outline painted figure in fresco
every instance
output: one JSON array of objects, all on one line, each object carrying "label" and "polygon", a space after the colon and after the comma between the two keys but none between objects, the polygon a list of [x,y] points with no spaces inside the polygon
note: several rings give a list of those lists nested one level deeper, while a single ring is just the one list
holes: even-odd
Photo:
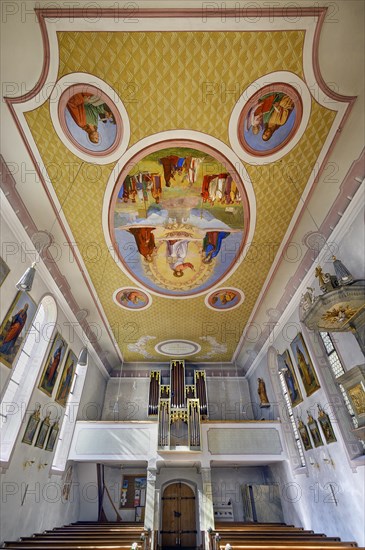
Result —
[{"label": "painted figure in fresco", "polygon": [[53,386],[54,384],[55,379],[57,375],[57,371],[61,358],[62,354],[62,350],[64,346],[64,342],[62,341],[56,350],[50,363],[47,369],[47,384]]},{"label": "painted figure in fresco", "polygon": [[224,305],[230,302],[236,298],[237,294],[235,291],[225,290],[212,297],[212,303],[215,304],[220,300],[221,304]]},{"label": "painted figure in fresco", "polygon": [[144,257],[147,262],[152,262],[152,255],[156,248],[154,234],[152,233],[157,227],[131,227],[128,231],[134,236],[139,253]]},{"label": "painted figure in fresco", "polygon": [[59,396],[59,400],[65,400],[67,397],[71,384],[74,368],[74,361],[72,360],[66,371],[66,376],[61,386]]},{"label": "painted figure in fresco", "polygon": [[203,240],[203,252],[204,256],[203,261],[205,263],[210,263],[219,253],[221,249],[223,239],[227,238],[230,234],[229,232],[219,231],[213,231],[211,232],[207,232]]},{"label": "painted figure in fresco", "polygon": [[226,180],[228,176],[225,172],[217,175],[214,179],[210,181],[209,186],[209,201],[213,207],[215,202],[223,202],[223,196],[224,198]]},{"label": "painted figure in fresco", "polygon": [[253,134],[258,134],[263,127],[262,141],[267,141],[270,139],[275,131],[286,123],[294,107],[294,103],[290,97],[282,92],[264,94],[259,100],[256,105],[251,108],[247,117],[247,127],[248,129],[252,128]]},{"label": "painted figure in fresco", "polygon": [[188,180],[189,181],[189,185],[192,186],[197,180],[197,173],[200,165],[203,161],[204,159],[203,158],[191,157],[186,157],[185,162],[185,168],[187,172],[185,176]]},{"label": "painted figure in fresco", "polygon": [[263,405],[269,404],[269,401],[267,396],[265,383],[263,379],[262,378],[258,378],[258,390],[257,390],[260,400],[260,404],[265,404]]},{"label": "painted figure in fresco", "polygon": [[159,204],[162,193],[162,187],[161,176],[158,174],[151,174],[151,181],[152,183],[150,191],[152,196],[155,201],[156,204]]},{"label": "painted figure in fresco", "polygon": [[133,177],[128,175],[125,179],[119,191],[118,196],[119,201],[127,203],[130,198],[132,203],[135,203],[137,194],[136,185],[135,181]]},{"label": "painted figure in fresco", "polygon": [[95,144],[99,143],[98,125],[99,121],[106,122],[110,120],[115,123],[113,115],[103,99],[90,93],[77,93],[70,98],[66,105],[75,123],[87,133],[90,141]]},{"label": "painted figure in fresco", "polygon": [[131,302],[134,304],[143,303],[146,301],[144,295],[138,291],[134,290],[133,291],[129,291],[125,292],[121,295],[120,300],[122,303]]},{"label": "painted figure in fresco", "polygon": [[167,256],[171,263],[169,263],[170,267],[173,271],[173,275],[176,277],[181,277],[184,275],[184,271],[189,268],[190,269],[195,270],[193,264],[184,261],[188,252],[188,248],[189,240],[167,240]]},{"label": "painted figure in fresco", "polygon": [[210,197],[209,188],[211,181],[218,177],[217,176],[216,174],[214,175],[204,175],[202,185],[201,191],[201,195],[203,199],[203,203],[208,202]]},{"label": "painted figure in fresco", "polygon": [[28,303],[25,303],[24,307],[16,313],[13,317],[9,328],[5,336],[2,344],[0,348],[0,353],[3,353],[5,355],[9,355],[12,351],[20,334],[22,331],[27,319]]},{"label": "painted figure in fresco", "polygon": [[159,159],[159,163],[163,166],[164,176],[165,182],[167,187],[171,187],[171,178],[173,178],[177,169],[177,165],[179,160],[179,157],[174,155],[170,155],[166,157],[164,157]]}]

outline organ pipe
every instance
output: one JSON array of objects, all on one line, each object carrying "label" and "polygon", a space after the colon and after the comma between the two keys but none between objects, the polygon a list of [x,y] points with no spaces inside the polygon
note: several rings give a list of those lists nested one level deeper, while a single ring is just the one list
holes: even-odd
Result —
[{"label": "organ pipe", "polygon": [[148,413],[150,415],[158,415],[158,406],[160,390],[160,371],[151,371],[150,376],[149,400]]},{"label": "organ pipe", "polygon": [[159,448],[186,446],[193,450],[198,450],[201,446],[201,419],[208,415],[207,407],[206,376],[205,371],[194,371],[194,384],[185,384],[185,360],[170,360],[170,385],[161,385],[161,371],[152,371],[150,375],[149,415],[158,415],[158,444]]}]

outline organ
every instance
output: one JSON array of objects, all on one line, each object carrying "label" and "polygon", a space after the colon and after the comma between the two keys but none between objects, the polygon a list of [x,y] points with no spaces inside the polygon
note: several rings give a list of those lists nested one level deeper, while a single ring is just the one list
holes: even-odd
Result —
[{"label": "organ", "polygon": [[149,416],[157,416],[158,424],[158,448],[162,450],[201,450],[201,420],[208,415],[206,387],[206,375],[204,370],[194,371],[193,384],[191,383],[191,375],[187,385],[186,381],[187,377],[184,360],[171,360],[169,372],[170,384],[161,384],[161,371],[150,371],[150,381],[148,411]]}]

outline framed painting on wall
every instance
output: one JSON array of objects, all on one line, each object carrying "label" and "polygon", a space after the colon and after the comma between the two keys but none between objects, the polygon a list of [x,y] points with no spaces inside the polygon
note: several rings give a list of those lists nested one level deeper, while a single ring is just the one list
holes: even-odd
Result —
[{"label": "framed painting on wall", "polygon": [[45,448],[45,450],[53,452],[59,430],[59,425],[58,418],[53,424],[51,427]]},{"label": "framed painting on wall", "polygon": [[284,377],[291,403],[292,407],[294,407],[304,400],[303,399],[299,386],[298,381],[292,361],[288,350],[285,350],[283,354],[278,355],[278,368],[279,372],[282,372]]},{"label": "framed painting on wall", "polygon": [[338,441],[337,440],[334,433],[334,432],[330,418],[328,414],[322,409],[321,405],[317,404],[318,410],[318,420],[320,425],[327,444]]},{"label": "framed painting on wall", "polygon": [[318,447],[323,445],[323,441],[319,431],[318,424],[309,411],[307,411],[308,416],[308,420],[307,422],[312,438],[315,447]]},{"label": "framed painting on wall", "polygon": [[40,421],[40,406],[39,404],[33,413],[30,417],[28,421],[27,426],[22,439],[22,442],[27,444],[32,445],[34,437]]},{"label": "framed painting on wall", "polygon": [[291,343],[290,345],[295,358],[296,358],[297,365],[307,396],[311,395],[320,388],[320,385],[317,376],[304,340],[301,333],[298,334]]},{"label": "framed painting on wall", "polygon": [[30,326],[37,308],[37,306],[28,293],[19,291],[16,295],[0,327],[0,359],[7,367],[11,368],[15,358],[24,340],[26,333]]},{"label": "framed painting on wall", "polygon": [[46,439],[50,426],[50,413],[49,413],[42,422],[39,430],[35,444],[36,447],[43,448]]},{"label": "framed painting on wall", "polygon": [[298,428],[304,448],[306,451],[313,448],[312,445],[309,435],[308,430],[304,423],[303,423],[301,419],[297,419],[297,424]]},{"label": "framed painting on wall", "polygon": [[55,386],[60,368],[68,345],[59,332],[57,333],[54,339],[46,360],[38,388],[47,395],[51,397],[53,390]]},{"label": "framed painting on wall", "polygon": [[1,256],[0,259],[0,286],[1,286],[6,278],[10,271],[10,269]]},{"label": "framed painting on wall", "polygon": [[68,353],[67,358],[65,363],[55,399],[57,403],[64,407],[66,406],[67,399],[69,395],[77,363],[77,358],[71,349]]}]

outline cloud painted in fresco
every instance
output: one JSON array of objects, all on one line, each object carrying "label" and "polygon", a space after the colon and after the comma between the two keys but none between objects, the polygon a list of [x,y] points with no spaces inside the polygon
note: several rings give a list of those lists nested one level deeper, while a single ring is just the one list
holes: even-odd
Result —
[{"label": "cloud painted in fresco", "polygon": [[208,352],[205,356],[201,356],[200,359],[207,359],[212,357],[220,353],[225,353],[227,350],[227,346],[228,345],[219,343],[213,336],[203,336],[199,338],[211,345],[211,351]]},{"label": "cloud painted in fresco", "polygon": [[132,344],[128,344],[127,349],[132,352],[139,353],[145,357],[146,358],[151,358],[154,356],[147,352],[148,351],[144,348],[150,340],[156,339],[156,337],[147,335],[139,338],[139,339],[136,343]]}]

